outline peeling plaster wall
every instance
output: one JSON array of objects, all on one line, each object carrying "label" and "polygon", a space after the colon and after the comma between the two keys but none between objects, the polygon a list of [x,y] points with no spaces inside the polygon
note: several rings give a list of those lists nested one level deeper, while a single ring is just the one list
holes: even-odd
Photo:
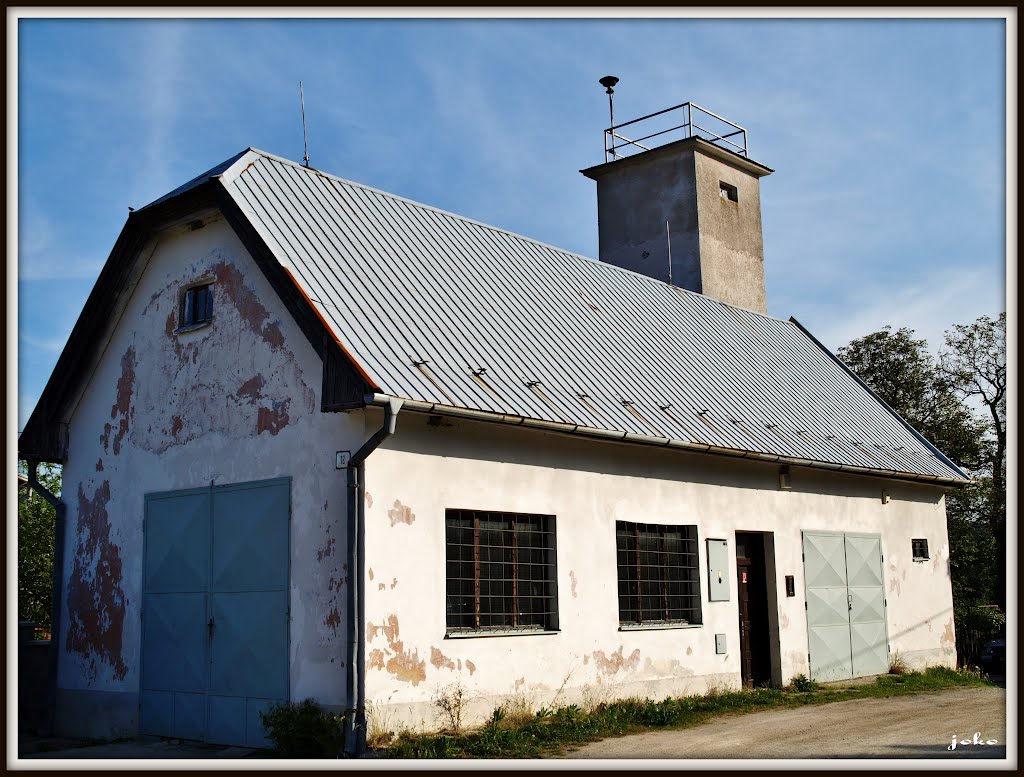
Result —
[{"label": "peeling plaster wall", "polygon": [[[366,588],[367,647],[366,686],[371,718],[386,709],[390,724],[432,728],[441,724],[431,698],[452,682],[461,681],[471,696],[469,719],[482,720],[507,697],[521,695],[534,706],[592,702],[623,695],[663,696],[706,692],[707,688],[740,686],[738,614],[736,599],[735,531],[772,531],[781,681],[809,672],[801,536],[802,529],[881,533],[891,649],[917,663],[955,665],[945,517],[941,491],[912,484],[793,468],[793,491],[778,491],[777,467],[668,450],[573,439],[548,433],[448,419],[452,425],[428,425],[423,415],[400,413],[396,433],[367,460],[366,548],[370,568]],[[556,515],[559,633],[445,639],[445,508],[458,508],[552,514]],[[703,626],[668,630],[619,631],[614,521],[619,520],[698,525]],[[708,602],[706,538],[729,540],[731,601]],[[911,537],[927,537],[934,558],[926,564],[911,562]],[[727,634],[727,655],[715,655],[715,633]],[[795,575],[797,596],[786,598],[784,577]],[[891,493],[891,503],[882,505],[882,488]]]},{"label": "peeling plaster wall", "polygon": [[[200,229],[164,232],[73,416],[64,484],[68,513],[63,622],[58,680],[63,696],[62,728],[67,732],[106,736],[134,732],[139,676],[144,494],[288,476],[292,477],[290,683],[292,699],[314,697],[326,704],[342,705],[347,694],[346,665],[348,659],[345,470],[335,470],[335,451],[358,447],[365,435],[362,414],[321,414],[321,361],[227,223],[217,217]],[[213,323],[190,332],[175,333],[182,286],[206,279],[214,282]]]}]

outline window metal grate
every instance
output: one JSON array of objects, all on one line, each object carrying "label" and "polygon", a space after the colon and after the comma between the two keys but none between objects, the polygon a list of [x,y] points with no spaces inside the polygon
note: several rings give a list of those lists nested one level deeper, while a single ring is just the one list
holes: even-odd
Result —
[{"label": "window metal grate", "polygon": [[554,516],[450,509],[446,511],[446,601],[447,629],[449,633],[495,630],[557,630],[557,612]]},{"label": "window metal grate", "polygon": [[642,524],[616,521],[616,532],[620,624],[701,624],[701,598],[696,526]]},{"label": "window metal grate", "polygon": [[930,558],[928,548],[928,539],[912,539],[912,555],[914,560],[927,560]]},{"label": "window metal grate", "polygon": [[185,327],[194,326],[212,320],[213,295],[212,284],[205,284],[186,289],[183,295],[179,327]]}]

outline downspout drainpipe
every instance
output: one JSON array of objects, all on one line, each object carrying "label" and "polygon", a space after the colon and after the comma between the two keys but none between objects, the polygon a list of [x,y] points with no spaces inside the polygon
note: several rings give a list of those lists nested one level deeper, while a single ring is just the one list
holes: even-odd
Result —
[{"label": "downspout drainpipe", "polygon": [[390,398],[384,407],[385,417],[382,427],[351,457],[347,470],[349,531],[348,553],[349,611],[351,615],[351,651],[349,663],[350,719],[345,751],[358,758],[365,750],[365,652],[364,645],[365,601],[360,588],[364,579],[365,553],[365,460],[384,440],[395,432],[397,416],[403,404],[402,399]]},{"label": "downspout drainpipe", "polygon": [[62,500],[55,496],[37,480],[37,471],[38,461],[29,460],[28,465],[28,476],[27,485],[53,507],[55,512],[51,626],[51,638],[49,656],[48,688],[49,702],[49,725],[51,735],[55,729],[59,640],[62,605],[64,545],[66,520],[66,506]]}]

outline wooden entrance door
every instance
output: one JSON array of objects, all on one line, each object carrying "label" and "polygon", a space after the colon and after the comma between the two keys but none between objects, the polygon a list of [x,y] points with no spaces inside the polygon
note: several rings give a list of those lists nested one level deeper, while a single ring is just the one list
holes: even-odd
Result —
[{"label": "wooden entrance door", "polygon": [[741,674],[744,686],[750,688],[771,683],[771,657],[770,652],[768,590],[767,585],[764,535],[756,532],[736,532],[737,583],[739,618]]},{"label": "wooden entrance door", "polygon": [[737,585],[739,612],[740,653],[741,675],[744,687],[753,688],[753,649],[751,636],[750,595],[750,583],[752,562],[750,558],[742,557],[737,557]]}]

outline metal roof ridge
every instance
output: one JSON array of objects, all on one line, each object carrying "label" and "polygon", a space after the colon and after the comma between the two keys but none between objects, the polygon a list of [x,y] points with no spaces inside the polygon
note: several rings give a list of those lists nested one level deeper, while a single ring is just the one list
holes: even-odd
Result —
[{"label": "metal roof ridge", "polygon": [[[585,262],[587,266],[599,268],[601,272],[626,273],[656,287],[666,287],[687,295],[695,295],[716,304],[736,309],[763,318],[789,325],[791,322],[783,318],[751,310],[662,281],[632,270],[608,263],[534,238],[409,198],[311,167],[307,167],[292,160],[251,147],[247,150],[271,160],[345,184],[420,208],[468,223],[554,251],[564,256]],[[245,165],[229,178],[222,177],[225,185],[229,185],[249,165]]]},{"label": "metal roof ridge", "polygon": [[257,153],[270,159],[308,172],[312,172],[338,182],[342,183],[417,207],[526,241],[593,264],[622,269],[593,258],[547,243],[525,235],[484,222],[416,200],[311,167],[307,167],[292,160],[257,149],[251,149]]},{"label": "metal roof ridge", "polygon": [[244,150],[231,156],[206,170],[137,209],[137,212],[142,211],[186,193],[199,186],[206,181],[220,176],[224,172],[235,166],[239,160],[247,156],[253,149],[247,148]]},{"label": "metal roof ridge", "polygon": [[266,156],[265,152],[263,152],[250,146],[238,155],[233,163],[220,173],[209,177],[220,179],[223,185],[228,186],[261,155]]}]

